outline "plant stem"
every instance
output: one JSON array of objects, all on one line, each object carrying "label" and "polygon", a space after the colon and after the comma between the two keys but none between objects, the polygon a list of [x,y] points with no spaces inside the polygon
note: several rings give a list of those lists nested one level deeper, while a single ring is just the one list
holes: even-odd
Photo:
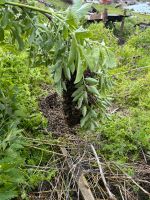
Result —
[{"label": "plant stem", "polygon": [[25,8],[29,9],[43,13],[45,13],[53,15],[54,13],[55,12],[51,10],[53,9],[49,10],[41,9],[37,7],[24,4],[12,2],[8,2],[4,3],[4,5],[8,5],[15,6],[23,8]]},{"label": "plant stem", "polygon": [[38,8],[38,7],[28,5],[20,3],[10,2],[4,2],[6,3],[2,4],[3,5],[18,6],[16,7],[24,8],[39,12],[45,15],[46,14],[48,14],[56,18],[61,21],[62,19],[63,21],[63,17],[59,15],[55,12],[54,11],[52,8],[48,10]]}]

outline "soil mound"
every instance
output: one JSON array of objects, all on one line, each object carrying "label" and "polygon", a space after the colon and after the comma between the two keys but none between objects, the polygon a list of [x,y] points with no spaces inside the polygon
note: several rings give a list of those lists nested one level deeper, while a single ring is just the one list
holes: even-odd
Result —
[{"label": "soil mound", "polygon": [[[66,104],[62,98],[55,93],[52,93],[44,99],[41,100],[40,105],[41,110],[46,118],[48,119],[48,131],[52,132],[52,134],[56,136],[60,136],[66,134],[76,134],[76,131],[75,131],[77,127],[71,127],[69,122],[68,124],[68,115],[65,111],[64,113],[64,107],[66,108],[67,105]],[[72,121],[72,119],[69,120]],[[69,104],[68,107],[70,106]]]}]

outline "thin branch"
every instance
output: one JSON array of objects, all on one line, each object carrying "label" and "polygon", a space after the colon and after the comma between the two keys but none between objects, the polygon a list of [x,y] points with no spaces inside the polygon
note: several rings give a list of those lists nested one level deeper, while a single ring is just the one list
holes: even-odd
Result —
[{"label": "thin branch", "polygon": [[93,145],[91,145],[91,148],[93,152],[97,162],[101,176],[102,179],[105,187],[109,195],[110,200],[116,200],[115,196],[114,195],[110,190],[106,181],[103,171],[102,166],[100,162],[97,154],[95,149]]},{"label": "thin branch", "polygon": [[150,193],[147,191],[142,187],[130,176],[122,170],[119,166],[114,163],[117,168],[124,174],[125,174],[128,179],[130,180],[139,188],[146,194],[150,197]]},{"label": "thin branch", "polygon": [[47,17],[49,17],[45,14],[47,14],[54,17],[58,19],[59,21],[64,22],[64,18],[58,14],[51,8],[50,8],[47,10],[39,8],[35,6],[32,6],[20,3],[12,2],[6,2],[3,4],[1,4],[1,6],[5,6],[7,5],[14,6],[22,8],[30,9],[30,10],[39,12],[43,14]]}]

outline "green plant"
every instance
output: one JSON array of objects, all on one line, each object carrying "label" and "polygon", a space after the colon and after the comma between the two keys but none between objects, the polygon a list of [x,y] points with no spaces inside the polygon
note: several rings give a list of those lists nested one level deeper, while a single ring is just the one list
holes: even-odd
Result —
[{"label": "green plant", "polygon": [[[47,136],[41,136],[41,131],[46,122],[39,111],[37,100],[43,93],[41,89],[41,83],[51,83],[50,76],[48,71],[49,67],[53,74],[54,82],[58,91],[61,93],[66,89],[69,81],[73,80],[71,94],[71,98],[75,98],[75,103],[83,114],[84,117],[81,122],[84,127],[94,129],[96,123],[94,120],[99,115],[103,115],[104,109],[108,103],[106,97],[106,90],[110,87],[110,83],[108,74],[109,68],[114,66],[114,58],[110,50],[103,45],[97,42],[93,42],[89,39],[90,33],[80,26],[80,21],[77,17],[78,14],[81,18],[86,12],[87,8],[84,4],[81,10],[80,8],[81,4],[68,10],[63,13],[55,13],[53,9],[44,10],[31,6],[8,1],[8,2],[1,1],[0,16],[1,31],[0,66],[0,75],[1,79],[0,86],[0,128],[1,132],[0,139],[0,177],[4,179],[0,187],[0,195],[3,200],[11,199],[18,196],[27,197],[27,192],[37,187],[41,180],[46,180],[50,181],[57,172],[53,169],[41,172],[38,168],[39,165],[42,166],[47,164],[47,161],[53,152],[49,152],[50,145],[41,141]],[[49,20],[43,19],[41,15],[34,13],[37,11],[42,12]],[[49,24],[50,14],[53,22]],[[51,136],[49,135],[46,140],[50,141]],[[100,114],[98,113],[97,106],[100,108]],[[81,96],[77,95],[80,89]],[[94,47],[97,51],[95,54]],[[108,55],[112,55],[111,59]],[[46,64],[48,68],[44,68]],[[33,135],[36,139],[32,139]],[[33,166],[37,166],[35,170]],[[31,139],[28,139],[29,134]],[[14,165],[14,158],[16,161]]]},{"label": "green plant", "polygon": [[[46,172],[40,172],[39,176],[39,170],[32,170],[25,167],[26,164],[39,165],[37,164],[45,165],[47,161],[47,157],[51,155],[49,154],[45,152],[41,153],[41,150],[35,150],[29,146],[35,146],[34,141],[25,139],[24,135],[30,135],[31,139],[33,135],[36,138],[40,137],[41,131],[37,131],[42,129],[46,126],[46,121],[40,112],[38,106],[37,98],[44,94],[41,88],[41,84],[50,84],[51,82],[48,75],[48,69],[42,66],[30,67],[28,59],[28,52],[23,51],[18,53],[14,46],[6,44],[8,45],[1,45],[0,50],[0,97],[0,181],[1,179],[0,188],[0,200],[6,200],[11,199],[19,195],[23,194],[22,198],[26,197],[26,193],[32,188],[35,188],[40,182],[42,180],[50,180],[55,174],[55,170],[49,170]],[[43,151],[48,148],[47,145],[41,145]],[[49,136],[49,141],[52,136]],[[41,180],[39,178],[41,176]]]},{"label": "green plant", "polygon": [[123,32],[120,31],[120,23],[115,23],[115,26],[113,30],[115,36],[119,38],[123,38],[125,41],[129,39],[132,34],[135,33],[136,27],[135,29],[136,19],[132,18],[128,18],[126,19],[125,19]]},{"label": "green plant", "polygon": [[13,124],[9,124],[9,129],[8,129],[6,134],[5,135],[5,139],[4,137],[0,139],[0,177],[1,181],[0,186],[0,194],[1,200],[6,200],[11,199],[17,196],[18,196],[19,190],[18,191],[19,187],[21,192],[22,188],[22,184],[26,184],[26,181],[21,168],[24,164],[25,160],[21,155],[21,151],[24,147],[23,141],[20,134],[21,134],[21,130],[19,130],[16,126],[17,122],[13,122]]},{"label": "green plant", "polygon": [[89,30],[91,34],[90,38],[93,40],[100,41],[98,42],[102,42],[104,41],[106,45],[106,46],[111,47],[109,48],[113,51],[116,51],[118,48],[118,41],[116,37],[114,35],[112,31],[112,30],[105,28],[103,23],[93,23],[95,24],[91,24],[88,28],[88,30]]},{"label": "green plant", "polygon": [[150,36],[149,38],[150,32],[150,28],[147,28],[147,29],[143,31],[139,30],[137,30],[133,36],[132,36],[128,42],[129,47],[130,46],[133,46],[134,48],[139,49],[140,53],[145,55],[145,54],[149,55],[150,47]]},{"label": "green plant", "polygon": [[[111,160],[115,160],[125,162],[127,162],[139,159],[141,155],[142,150],[145,152],[149,151],[149,142],[150,136],[149,134],[150,128],[149,111],[144,111],[137,109],[128,109],[128,111],[125,110],[114,115],[111,120],[109,120],[102,126],[100,130],[101,136],[103,139],[100,144],[101,148],[100,152],[104,154],[105,156],[110,158]],[[123,113],[127,113],[128,112],[127,116]]]},{"label": "green plant", "polygon": [[[70,95],[71,103],[78,109],[82,116],[81,123],[81,127],[94,129],[97,124],[96,121],[98,115],[103,116],[105,113],[105,109],[108,104],[108,100],[106,96],[106,92],[109,88],[111,84],[109,79],[108,72],[110,68],[114,67],[115,60],[113,55],[110,50],[106,47],[104,43],[101,44],[95,41],[90,40],[90,33],[81,26],[80,21],[89,9],[89,4],[82,5],[81,0],[76,0],[73,6],[63,13],[55,13],[53,9],[44,10],[33,6],[7,1],[6,2],[1,0],[1,25],[4,35],[6,31],[9,33],[12,39],[17,41],[19,48],[23,50],[24,44],[23,39],[29,40],[29,46],[31,53],[35,55],[34,62],[38,63],[38,61],[44,59],[47,64],[53,66],[54,81],[58,92],[61,93],[66,90],[71,86],[71,91],[66,95]],[[43,26],[43,21],[41,22],[38,14],[32,12],[37,11],[48,17],[49,20],[51,17],[53,22]],[[34,27],[32,22],[34,19]],[[3,36],[2,40],[6,38]]]}]

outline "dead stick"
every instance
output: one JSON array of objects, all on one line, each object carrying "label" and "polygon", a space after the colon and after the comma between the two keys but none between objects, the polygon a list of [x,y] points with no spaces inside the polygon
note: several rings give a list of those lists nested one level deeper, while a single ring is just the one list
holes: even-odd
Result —
[{"label": "dead stick", "polygon": [[91,145],[91,148],[93,152],[97,162],[99,169],[102,179],[102,180],[107,191],[109,195],[110,200],[116,200],[115,196],[114,195],[110,190],[106,181],[103,171],[102,166],[100,162],[97,154],[95,149],[93,145]]},{"label": "dead stick", "polygon": [[[75,167],[71,159],[71,157],[69,160],[68,150],[67,152],[66,148],[62,147],[61,148],[60,147],[61,151],[66,159],[68,166],[70,169],[74,178],[75,179],[79,189],[80,189],[82,195],[84,199],[85,200],[95,200],[94,196],[93,195],[89,185],[88,182],[83,174],[82,170],[80,170],[80,173],[78,172],[79,170],[71,170]],[[77,173],[79,173],[79,175],[77,178]]]},{"label": "dead stick", "polygon": [[147,191],[142,187],[130,176],[121,169],[118,165],[114,163],[118,168],[118,170],[119,168],[121,172],[125,174],[128,179],[130,180],[138,187],[146,194],[150,197],[150,193]]}]

